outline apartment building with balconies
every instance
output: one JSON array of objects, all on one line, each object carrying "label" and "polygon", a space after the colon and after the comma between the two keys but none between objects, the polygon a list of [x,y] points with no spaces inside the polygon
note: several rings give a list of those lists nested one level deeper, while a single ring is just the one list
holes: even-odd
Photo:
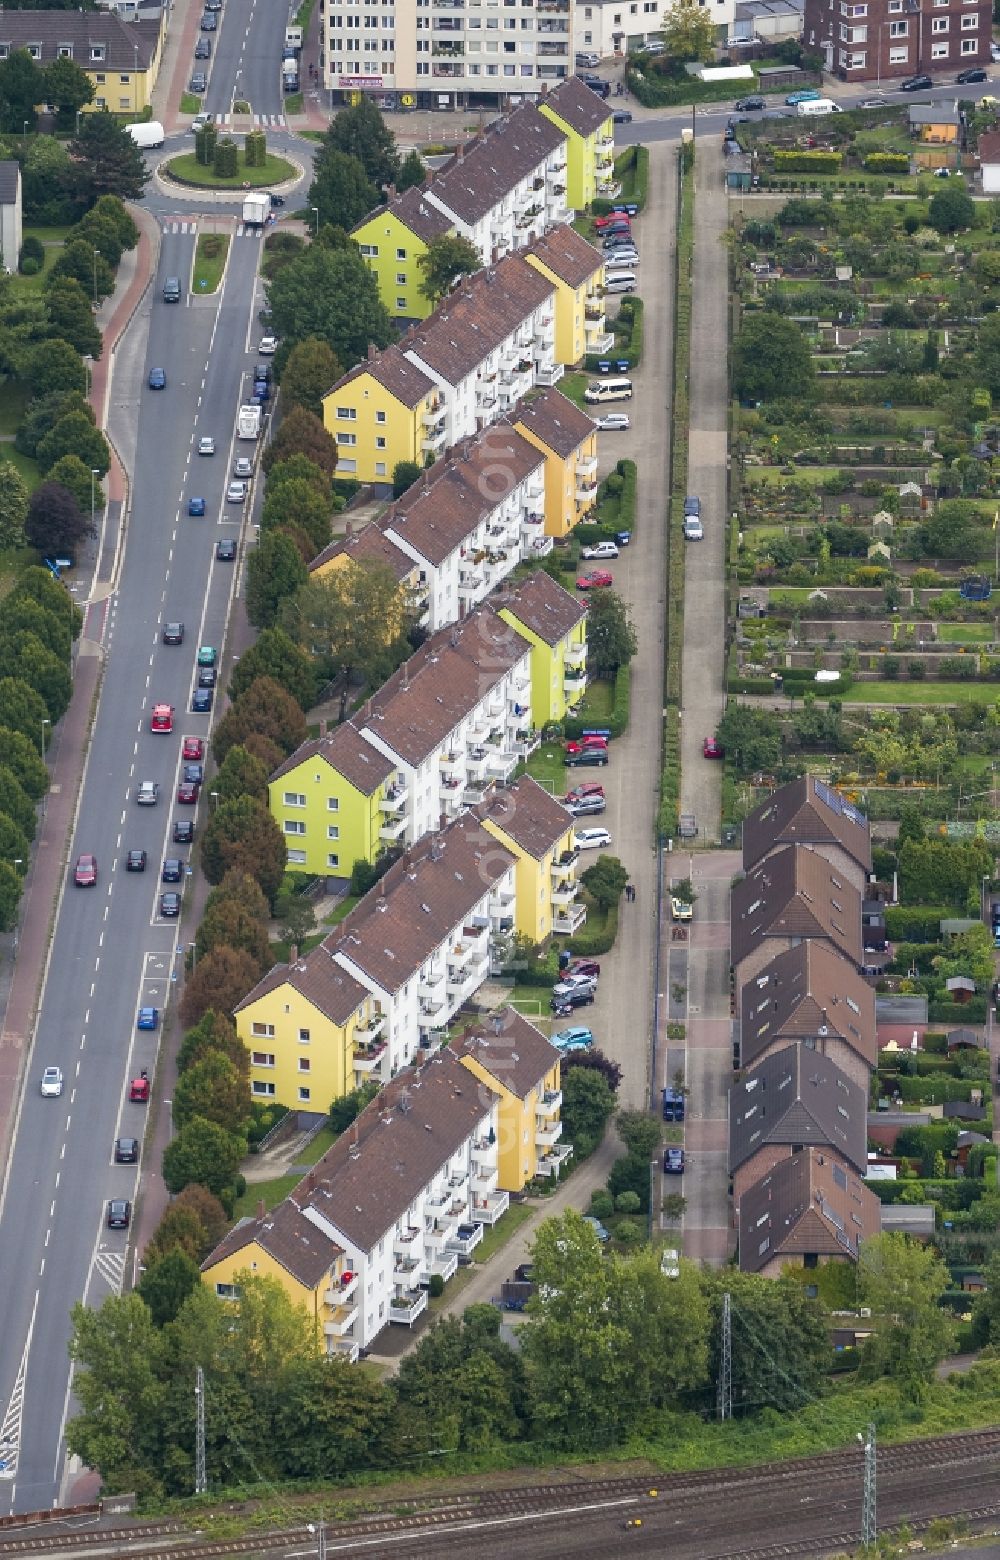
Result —
[{"label": "apartment building with balconies", "polygon": [[614,335],[607,327],[604,300],[604,255],[570,226],[562,225],[551,230],[533,242],[525,252],[525,259],[553,284],[555,291],[555,349],[559,361],[567,364],[578,363],[588,354],[610,352],[614,344]]},{"label": "apartment building with balconies", "polygon": [[425,277],[419,263],[433,240],[455,231],[451,217],[427,200],[424,186],[410,188],[399,194],[390,186],[385,204],[375,209],[351,230],[351,235],[377,279],[380,297],[390,316],[397,320],[416,320],[426,318],[433,306],[421,289]]},{"label": "apartment building with balconies", "polygon": [[556,384],[566,367],[556,358],[555,287],[520,255],[510,255],[500,263],[465,279],[421,325],[414,327],[384,353],[370,352],[368,360],[350,371],[323,398],[324,425],[338,443],[338,472],[387,486],[396,460],[413,460],[421,465],[505,416],[530,389]]},{"label": "apartment building with balconies", "polygon": [[824,69],[847,81],[890,80],[919,73],[949,70],[956,71],[990,62],[993,12],[988,0],[858,0],[805,0],[803,46],[824,56]]},{"label": "apartment building with balconies", "polygon": [[418,562],[395,544],[378,524],[368,524],[356,530],[352,521],[348,518],[344,534],[331,541],[309,565],[309,573],[319,579],[352,567],[386,569],[395,576],[398,587],[395,612],[387,612],[382,627],[383,642],[387,647],[406,631],[413,618],[422,629],[430,626],[429,599],[427,585]]},{"label": "apartment building with balconies", "polygon": [[595,198],[615,198],[622,192],[614,173],[614,134],[612,113],[607,103],[575,76],[571,76],[548,92],[539,105],[539,112],[551,121],[567,137],[567,193],[570,206],[577,210],[586,210]]},{"label": "apartment building with balconies", "polygon": [[[556,1178],[572,1153],[572,1146],[562,1143],[560,1055],[542,1033],[512,1007],[506,1006],[491,1013],[486,1023],[471,1026],[449,1042],[449,1048],[464,1066],[481,1084],[487,1098],[491,1091],[498,1097],[498,1121],[497,1138],[499,1187],[517,1194],[534,1178]],[[489,1187],[489,1177],[496,1173],[490,1164],[484,1186]]]},{"label": "apartment building with balconies", "polygon": [[587,657],[586,604],[563,589],[545,571],[538,571],[499,595],[495,604],[500,616],[510,623],[531,646],[532,721],[535,728],[541,730],[549,723],[560,722],[575,710],[585,692],[587,679]]},{"label": "apartment building with balconies", "polygon": [[576,934],[586,921],[586,909],[580,897],[579,852],[575,841],[573,817],[562,804],[527,775],[508,787],[491,793],[474,812],[485,830],[515,856],[517,862],[515,878],[515,911],[505,932],[521,934],[536,945],[544,943],[553,933]]},{"label": "apartment building with balconies", "polygon": [[406,776],[381,749],[371,744],[350,720],[305,742],[272,773],[269,780],[269,808],[285,838],[288,869],[323,877],[348,878],[356,860],[372,861],[387,844],[405,842]]},{"label": "apartment building with balconies", "polygon": [[493,1225],[508,1208],[509,1195],[497,1185],[499,1094],[475,1079],[447,1047],[391,1080],[279,1206],[238,1223],[202,1264],[203,1281],[222,1299],[238,1298],[241,1274],[266,1271],[315,1319],[318,1347],[355,1361],[389,1323],[411,1326],[426,1311],[430,1281],[437,1276],[447,1283],[481,1238],[483,1225]]},{"label": "apartment building with balconies", "polygon": [[564,537],[595,508],[598,482],[597,434],[593,419],[557,390],[546,394],[525,396],[509,415],[509,420],[516,429],[546,454],[545,483],[545,533],[555,538]]}]

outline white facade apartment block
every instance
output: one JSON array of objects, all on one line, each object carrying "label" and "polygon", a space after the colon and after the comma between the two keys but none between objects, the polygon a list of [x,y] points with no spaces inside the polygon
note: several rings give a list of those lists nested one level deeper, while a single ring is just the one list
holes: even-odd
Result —
[{"label": "white facade apartment block", "polygon": [[[566,138],[560,137],[558,143],[533,168],[506,191],[485,213],[466,218],[449,204],[447,188],[439,192],[432,183],[425,191],[425,200],[443,213],[454,225],[459,234],[467,238],[478,250],[484,265],[497,261],[516,249],[522,249],[554,226],[569,221],[573,214],[568,205],[566,178],[568,153]],[[473,153],[468,160],[471,166],[475,159]]]}]

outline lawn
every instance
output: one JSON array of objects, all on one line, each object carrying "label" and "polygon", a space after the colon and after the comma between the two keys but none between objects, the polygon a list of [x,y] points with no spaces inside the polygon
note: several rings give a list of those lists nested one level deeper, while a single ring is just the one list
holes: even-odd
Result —
[{"label": "lawn", "polygon": [[844,703],[883,705],[944,705],[974,702],[991,701],[997,691],[978,682],[954,682],[920,681],[913,683],[885,681],[856,682],[849,690],[839,692],[831,686],[829,692],[843,699]]},{"label": "lawn", "polygon": [[[35,460],[23,454],[15,449],[13,443],[5,443],[0,446],[0,458],[6,460],[16,468],[27,486],[30,493],[42,482],[42,475]],[[36,561],[33,554],[31,562]]]},{"label": "lawn", "polygon": [[[527,772],[541,785],[553,795],[560,796],[564,795],[567,789],[567,776],[562,746],[558,744],[545,743],[529,756],[526,762]],[[591,776],[589,771],[580,778],[588,780]]]},{"label": "lawn", "polygon": [[181,183],[206,188],[241,190],[248,184],[255,187],[271,186],[293,179],[296,173],[294,166],[284,158],[268,154],[262,166],[247,167],[241,151],[235,176],[231,178],[220,178],[212,167],[198,163],[195,152],[180,154],[160,165],[160,173]]},{"label": "lawn", "polygon": [[192,292],[197,295],[211,294],[218,290],[224,272],[229,250],[230,237],[227,233],[199,233],[197,244],[192,281]]},{"label": "lawn", "polygon": [[505,1246],[521,1226],[530,1220],[533,1210],[530,1206],[523,1204],[512,1204],[497,1225],[484,1230],[483,1239],[475,1249],[473,1255],[474,1263],[485,1264]]},{"label": "lawn", "polygon": [[324,1126],[297,1157],[297,1163],[304,1164],[315,1164],[332,1145],[336,1141],[337,1135],[330,1126]]},{"label": "lawn", "polygon": [[539,1021],[552,1022],[549,1006],[549,988],[530,985],[515,984],[511,989],[508,1001],[518,1011],[537,1025]]},{"label": "lawn", "polygon": [[284,108],[286,115],[292,115],[301,114],[304,110],[304,102],[302,92],[295,92],[287,95],[284,99]]},{"label": "lawn", "polygon": [[184,90],[181,95],[179,110],[181,113],[194,115],[200,112],[202,108],[202,99],[194,94]]},{"label": "lawn", "polygon": [[29,236],[37,238],[44,246],[44,257],[42,269],[33,275],[23,275],[15,270],[9,278],[12,288],[17,292],[37,292],[41,290],[44,280],[59,256],[69,229],[65,224],[57,227],[25,227],[22,231],[22,241]]},{"label": "lawn", "polygon": [[589,414],[588,407],[584,399],[584,393],[589,382],[588,377],[582,373],[566,373],[559,383],[559,391]]},{"label": "lawn", "polygon": [[346,917],[358,902],[358,897],[348,894],[338,901],[332,912],[323,918],[323,925],[328,926],[336,925]]},{"label": "lawn", "polygon": [[15,434],[23,418],[25,408],[32,395],[31,387],[26,381],[11,379],[0,385],[0,434],[9,436]]},{"label": "lawn", "polygon": [[244,1217],[255,1215],[260,1201],[264,1202],[266,1210],[272,1209],[287,1196],[303,1178],[298,1174],[287,1174],[271,1180],[249,1182],[244,1194],[235,1201],[233,1214],[234,1222]]},{"label": "lawn", "polygon": [[591,724],[598,723],[605,725],[609,722],[612,714],[614,692],[612,683],[604,680],[588,681],[586,692],[577,709],[579,717]]},{"label": "lawn", "polygon": [[942,623],[938,625],[937,636],[939,641],[949,643],[986,643],[992,641],[994,632],[990,624],[962,624]]}]

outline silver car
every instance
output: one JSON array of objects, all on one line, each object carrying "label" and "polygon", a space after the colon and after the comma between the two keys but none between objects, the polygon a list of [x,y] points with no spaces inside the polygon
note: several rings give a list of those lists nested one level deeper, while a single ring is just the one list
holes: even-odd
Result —
[{"label": "silver car", "polygon": [[159,783],[151,781],[141,781],[137,788],[136,797],[137,805],[150,806],[156,805],[159,794]]},{"label": "silver car", "polygon": [[241,504],[245,501],[247,490],[247,483],[242,480],[234,480],[229,483],[226,496],[227,502]]},{"label": "silver car", "polygon": [[253,472],[253,466],[252,461],[249,457],[241,455],[235,459],[233,471],[233,477],[241,479],[247,479],[251,477]]}]

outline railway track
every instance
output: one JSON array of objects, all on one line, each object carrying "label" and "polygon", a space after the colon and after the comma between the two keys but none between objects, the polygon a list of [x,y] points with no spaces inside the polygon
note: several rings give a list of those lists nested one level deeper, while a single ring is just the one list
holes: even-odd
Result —
[{"label": "railway track", "polygon": [[[573,1472],[561,1480],[517,1488],[453,1494],[410,1502],[408,1510],[368,1514],[325,1526],[327,1551],[376,1552],[380,1540],[390,1540],[397,1554],[434,1536],[435,1550],[471,1544],[475,1536],[535,1521],[543,1528],[557,1518],[565,1528],[606,1523],[618,1508],[624,1517],[641,1503],[648,1526],[635,1532],[629,1546],[643,1554],[649,1541],[662,1546],[665,1531],[681,1542],[696,1533],[706,1560],[710,1545],[720,1544],[717,1554],[736,1560],[776,1560],[854,1544],[858,1524],[843,1534],[838,1531],[857,1498],[861,1456],[849,1450],[752,1467],[672,1475],[591,1479]],[[928,1524],[938,1512],[919,1518],[915,1512],[935,1484],[949,1499],[941,1501],[941,1514],[987,1521],[1000,1514],[1000,1505],[988,1501],[1000,1482],[1000,1428],[884,1447],[879,1452],[880,1503],[887,1523]],[[279,1532],[216,1539],[176,1520],[118,1527],[89,1526],[56,1532],[47,1524],[45,1534],[0,1533],[0,1558],[38,1555],[131,1556],[138,1560],[208,1560],[237,1555],[290,1556],[313,1550],[316,1536],[303,1523]],[[795,1489],[808,1535],[798,1538],[793,1531],[780,1543],[739,1548],[747,1531],[766,1530],[782,1511],[796,1528],[788,1491]],[[738,1527],[729,1514],[735,1505],[739,1511]],[[949,1472],[946,1486],[933,1475]]]}]

